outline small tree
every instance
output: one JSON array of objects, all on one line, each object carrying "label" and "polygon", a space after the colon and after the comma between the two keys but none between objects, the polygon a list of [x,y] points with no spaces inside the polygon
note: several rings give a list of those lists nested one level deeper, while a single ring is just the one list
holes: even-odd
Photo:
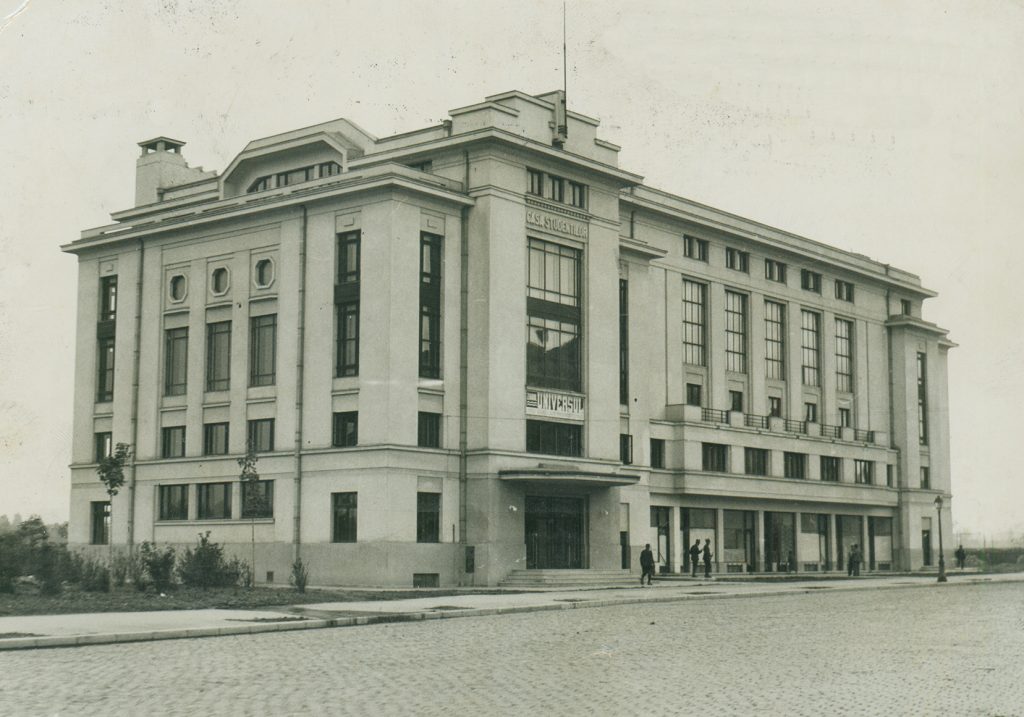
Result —
[{"label": "small tree", "polygon": [[241,469],[239,478],[242,486],[243,502],[243,512],[250,518],[251,526],[251,557],[249,587],[254,587],[256,574],[255,551],[255,522],[257,517],[263,515],[267,507],[264,495],[260,489],[259,482],[260,478],[256,468],[258,457],[250,441],[247,445],[246,455],[236,459]]},{"label": "small tree", "polygon": [[[124,469],[132,453],[131,445],[124,443],[117,443],[112,454],[101,459],[97,467],[97,473],[100,480],[104,485],[111,502],[125,482]],[[113,544],[112,535],[107,535],[111,564],[113,560]]]}]

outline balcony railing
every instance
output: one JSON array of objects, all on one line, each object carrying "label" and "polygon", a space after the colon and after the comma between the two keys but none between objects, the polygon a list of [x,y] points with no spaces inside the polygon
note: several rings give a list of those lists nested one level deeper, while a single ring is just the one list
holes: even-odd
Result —
[{"label": "balcony railing", "polygon": [[841,439],[842,437],[842,427],[823,424],[821,426],[821,433],[822,437]]},{"label": "balcony railing", "polygon": [[784,430],[788,432],[797,433],[806,433],[806,422],[788,419],[784,419]]},{"label": "balcony railing", "polygon": [[855,429],[854,433],[854,437],[855,441],[861,442],[865,442],[874,443],[874,431],[868,430],[859,429]]},{"label": "balcony railing", "polygon": [[702,420],[706,422],[724,423],[728,423],[729,421],[728,411],[708,408],[702,408]]},{"label": "balcony railing", "polygon": [[747,427],[767,430],[769,427],[768,417],[750,414],[744,414],[744,425]]}]

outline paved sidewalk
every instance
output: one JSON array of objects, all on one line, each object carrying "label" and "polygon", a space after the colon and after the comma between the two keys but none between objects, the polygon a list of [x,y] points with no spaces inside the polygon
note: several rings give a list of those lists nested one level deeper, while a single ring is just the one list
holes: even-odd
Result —
[{"label": "paved sidewalk", "polygon": [[650,587],[558,588],[515,593],[487,594],[474,593],[393,600],[317,603],[258,610],[225,610],[213,609],[119,613],[72,614],[0,617],[0,650],[87,645],[337,627],[383,623],[630,604],[733,597],[751,597],[821,591],[838,591],[917,587],[951,588],[960,585],[1024,581],[1024,573],[993,575],[954,575],[946,585],[936,583],[934,576],[904,576],[821,579],[771,582],[731,582],[699,579],[663,581]]}]

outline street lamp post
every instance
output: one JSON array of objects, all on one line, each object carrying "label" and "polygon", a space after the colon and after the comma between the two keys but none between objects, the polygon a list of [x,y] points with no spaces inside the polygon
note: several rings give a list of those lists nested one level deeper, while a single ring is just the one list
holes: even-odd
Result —
[{"label": "street lamp post", "polygon": [[942,523],[941,516],[941,512],[943,504],[942,495],[936,497],[934,503],[936,507],[938,516],[939,540],[939,567],[938,582],[947,582],[943,551]]}]

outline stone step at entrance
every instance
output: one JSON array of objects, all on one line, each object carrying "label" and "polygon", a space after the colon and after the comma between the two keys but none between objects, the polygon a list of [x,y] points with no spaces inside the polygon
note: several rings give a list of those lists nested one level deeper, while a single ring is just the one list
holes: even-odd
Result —
[{"label": "stone step at entrance", "polygon": [[534,570],[514,570],[501,583],[501,587],[591,587],[632,585],[639,580],[639,575],[633,575],[627,570],[571,569],[536,569]]}]

